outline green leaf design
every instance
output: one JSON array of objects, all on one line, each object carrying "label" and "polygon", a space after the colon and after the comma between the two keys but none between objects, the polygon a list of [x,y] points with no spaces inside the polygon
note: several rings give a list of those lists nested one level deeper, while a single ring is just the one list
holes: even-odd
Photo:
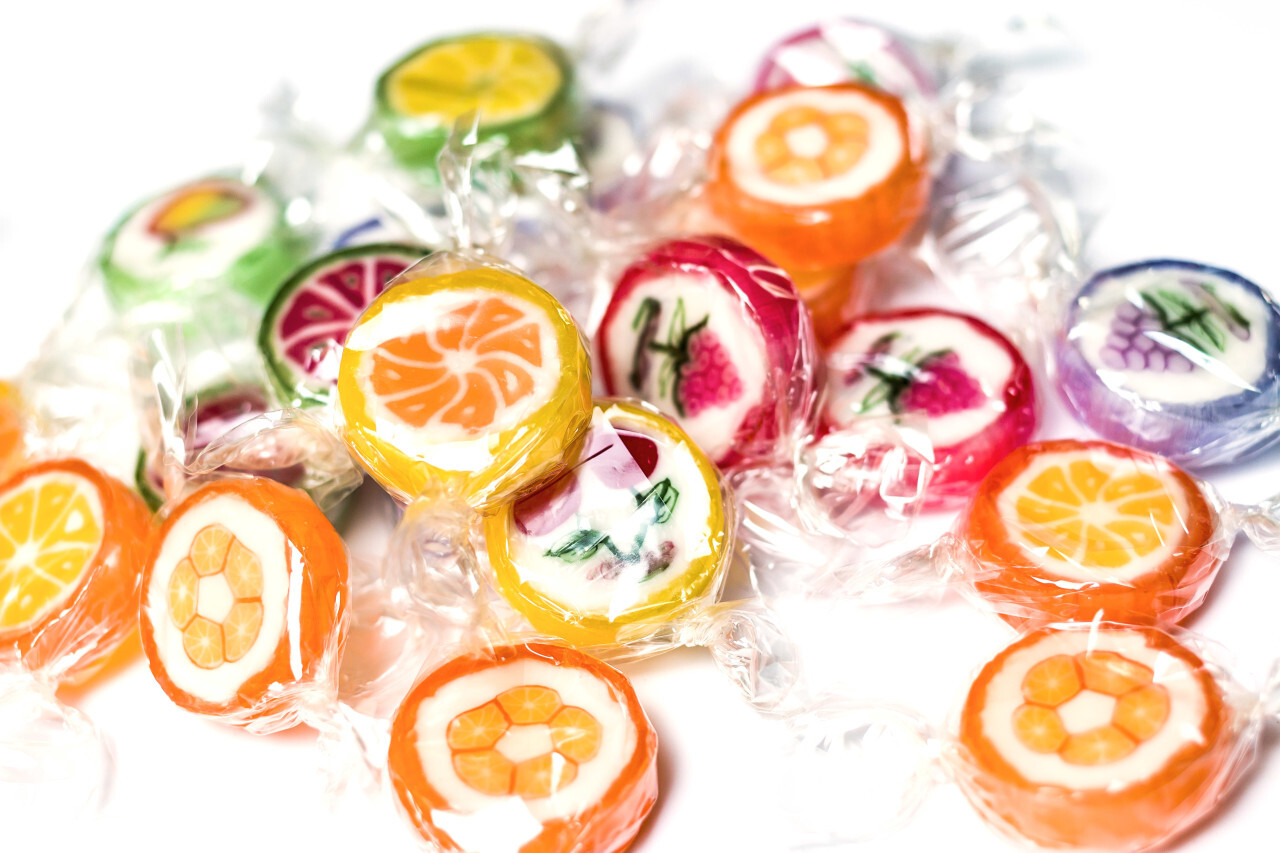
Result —
[{"label": "green leaf design", "polygon": [[661,524],[667,522],[672,516],[679,497],[679,492],[672,484],[669,478],[666,478],[656,484],[646,492],[641,493],[636,496],[637,508],[642,508],[648,503],[652,502],[654,513],[653,520],[655,524]]},{"label": "green leaf design", "polygon": [[846,67],[852,77],[855,81],[859,81],[873,85],[878,85],[876,75],[871,66],[865,61],[848,62]]},{"label": "green leaf design", "polygon": [[[902,355],[893,359],[895,363],[903,365],[901,370],[887,370],[878,366],[868,365],[863,368],[866,374],[874,377],[877,381],[858,404],[857,415],[870,414],[876,407],[885,404],[893,414],[901,414],[900,398],[917,378],[920,373],[930,362],[948,355],[953,351],[945,348],[922,353],[921,348],[915,347]],[[876,355],[885,355],[886,351],[879,351]]]},{"label": "green leaf design", "polygon": [[558,558],[567,562],[581,562],[594,556],[601,547],[611,546],[608,535],[600,531],[590,529],[574,531],[568,534],[549,550],[545,552],[545,556]]},{"label": "green leaf design", "polygon": [[1163,331],[1203,352],[1224,352],[1228,339],[1227,331],[1221,320],[1209,307],[1199,305],[1184,293],[1166,289],[1159,289],[1154,291],[1144,291],[1140,294],[1144,302],[1156,316]]}]

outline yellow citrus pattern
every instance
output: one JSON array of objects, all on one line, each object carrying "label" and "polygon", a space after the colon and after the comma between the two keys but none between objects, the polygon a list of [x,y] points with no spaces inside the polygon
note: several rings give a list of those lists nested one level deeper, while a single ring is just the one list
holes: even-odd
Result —
[{"label": "yellow citrus pattern", "polygon": [[[452,753],[452,764],[459,778],[473,789],[490,796],[514,795],[529,799],[546,797],[572,783],[581,765],[591,760],[599,752],[602,736],[601,725],[588,711],[575,706],[565,706],[556,691],[540,685],[524,685],[507,690],[487,703],[455,716],[446,729],[446,741]],[[514,760],[504,752],[503,739],[514,732],[544,737],[551,745],[551,750],[520,760]]]},{"label": "yellow citrus pattern", "polygon": [[103,540],[103,521],[95,501],[90,498],[92,486],[76,476],[56,476],[31,478],[0,496],[0,631],[8,632],[31,625],[47,615],[73,591],[87,567],[92,563]]},{"label": "yellow citrus pattern", "polygon": [[248,206],[248,197],[233,190],[226,184],[198,184],[186,187],[174,194],[161,210],[156,214],[149,227],[152,232],[166,239],[175,240],[188,233],[215,222],[235,216]]},{"label": "yellow citrus pattern", "polygon": [[204,669],[215,669],[223,664],[238,661],[247,654],[258,637],[263,621],[263,571],[260,559],[221,524],[213,524],[201,529],[194,538],[187,557],[180,561],[169,580],[168,607],[171,620],[182,632],[184,650],[193,664]]},{"label": "yellow citrus pattern", "polygon": [[798,185],[818,182],[836,177],[850,171],[864,156],[869,146],[870,125],[863,116],[850,112],[829,113],[809,105],[797,105],[779,112],[755,141],[755,153],[761,169],[771,180],[781,184]]},{"label": "yellow citrus pattern", "polygon": [[562,73],[554,59],[535,41],[520,38],[496,36],[475,36],[439,43],[427,47],[403,63],[391,73],[387,88],[388,102],[394,111],[411,116],[436,118],[443,123],[450,123],[470,110],[477,110],[484,124],[502,124],[536,114],[551,100],[562,83]]},{"label": "yellow citrus pattern", "polygon": [[1169,483],[1149,472],[1128,466],[1108,470],[1089,460],[1078,460],[1049,466],[1033,478],[1022,494],[1017,495],[1014,505],[1021,537],[1028,547],[1042,551],[1050,558],[1088,568],[1117,570],[1159,549],[1165,542],[1178,541],[1182,534],[1177,506]]}]

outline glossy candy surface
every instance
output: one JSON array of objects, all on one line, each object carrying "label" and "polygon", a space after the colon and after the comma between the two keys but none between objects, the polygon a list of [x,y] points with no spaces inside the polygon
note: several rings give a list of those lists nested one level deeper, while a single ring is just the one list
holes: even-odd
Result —
[{"label": "glossy candy surface", "polygon": [[339,367],[338,391],[346,442],[369,473],[394,495],[407,501],[427,491],[479,506],[554,471],[590,417],[590,365],[585,345],[570,315],[554,298],[528,280],[504,269],[480,267],[430,274],[400,282],[377,298],[351,331]]},{"label": "glossy candy surface", "polygon": [[21,470],[0,487],[0,656],[16,651],[30,670],[58,664],[59,659],[75,656],[63,674],[88,674],[134,630],[141,574],[152,534],[150,514],[139,498],[124,485],[81,460],[70,459],[38,463]]},{"label": "glossy candy surface", "polygon": [[1196,481],[1168,461],[1140,450],[1100,441],[1059,440],[1033,443],[1018,449],[997,465],[980,485],[960,534],[975,563],[972,580],[977,591],[1012,621],[1088,621],[1100,612],[1106,619],[1129,624],[1175,624],[1199,606],[1229,549],[1230,541],[1219,531],[1219,520]]},{"label": "glossy candy surface", "polygon": [[6,479],[12,471],[16,469],[22,460],[25,446],[25,418],[21,399],[16,388],[8,382],[0,381],[0,480]]},{"label": "glossy candy surface", "polygon": [[1031,437],[1036,425],[1036,401],[1031,371],[1016,348],[995,330],[975,318],[937,309],[913,309],[860,317],[827,349],[826,395],[821,418],[822,433],[850,428],[866,417],[902,416],[925,431],[932,443],[936,467],[929,483],[927,505],[944,506],[968,498],[990,468]]},{"label": "glossy candy surface", "polygon": [[1204,816],[1222,795],[1231,778],[1238,721],[1213,675],[1195,654],[1158,629],[1104,625],[1049,627],[1031,633],[1004,650],[983,668],[971,689],[961,717],[959,781],[963,791],[988,820],[1002,830],[1047,847],[1139,851],[1160,844]]},{"label": "glossy candy surface", "polygon": [[1280,307],[1253,283],[1229,271],[1183,261],[1161,260],[1138,263],[1094,274],[1071,303],[1057,349],[1063,393],[1079,419],[1105,437],[1156,452],[1184,465],[1200,467],[1230,462],[1259,451],[1280,439]]},{"label": "glossy candy surface", "polygon": [[342,344],[360,315],[397,275],[430,251],[400,244],[358,245],[323,256],[300,269],[282,285],[265,314],[258,340],[273,384],[282,401],[289,405],[322,404],[330,399],[337,381]]},{"label": "glossy candy surface", "polygon": [[434,670],[410,692],[393,719],[388,766],[398,800],[424,838],[446,851],[472,853],[560,853],[567,850],[618,853],[629,845],[657,798],[656,736],[628,680],[616,670],[580,652],[546,643],[494,648],[463,655]]},{"label": "glossy candy surface", "polygon": [[709,460],[678,427],[661,415],[622,401],[601,400],[596,405],[592,422],[572,468],[557,480],[490,517],[485,527],[490,561],[499,587],[507,600],[537,628],[583,647],[603,647],[626,641],[619,632],[633,629],[643,635],[645,625],[659,626],[717,588],[726,566],[731,537],[718,476]]},{"label": "glossy candy surface", "polygon": [[715,213],[732,227],[735,235],[788,270],[813,271],[848,266],[897,241],[916,221],[927,204],[929,185],[923,144],[912,138],[904,105],[894,96],[859,84],[849,83],[834,86],[784,89],[759,94],[738,105],[716,134],[711,153],[708,196]]},{"label": "glossy candy surface", "polygon": [[375,123],[395,158],[407,166],[432,168],[457,119],[474,110],[478,115],[478,138],[503,137],[511,151],[554,150],[574,133],[577,121],[572,66],[565,52],[552,42],[538,36],[495,33],[478,33],[435,40],[415,50],[386,71],[377,82]]},{"label": "glossy candy surface", "polygon": [[668,241],[655,247],[625,270],[607,308],[598,335],[598,352],[607,393],[643,398],[676,420],[717,464],[724,465],[771,456],[807,416],[813,391],[814,345],[808,316],[788,276],[760,255],[733,240],[720,237],[699,237]]},{"label": "glossy candy surface", "polygon": [[290,698],[279,689],[326,681],[342,647],[347,607],[347,556],[340,536],[305,493],[266,479],[248,477],[217,481],[199,488],[173,509],[158,535],[143,579],[142,640],[154,676],[169,697],[182,708],[242,723],[289,713]]},{"label": "glossy candy surface", "polygon": [[840,19],[828,21],[786,37],[768,51],[757,72],[756,91],[760,92],[792,86],[822,86],[850,82],[859,82],[882,89],[902,98],[934,96],[937,89],[932,77],[909,48],[890,32],[874,24],[853,19]]},{"label": "glossy candy surface", "polygon": [[116,310],[124,311],[154,303],[182,302],[185,292],[195,288],[232,288],[256,303],[265,304],[301,254],[301,246],[289,235],[281,204],[268,190],[228,178],[208,178],[177,187],[143,204],[118,223],[106,239],[99,260],[109,298]]}]

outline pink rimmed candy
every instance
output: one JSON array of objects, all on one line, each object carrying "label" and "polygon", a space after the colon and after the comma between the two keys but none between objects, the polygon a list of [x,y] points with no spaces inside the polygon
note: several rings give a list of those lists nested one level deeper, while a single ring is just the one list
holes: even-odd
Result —
[{"label": "pink rimmed candy", "polygon": [[625,270],[605,312],[597,340],[602,376],[608,393],[643,398],[674,418],[718,465],[726,466],[776,455],[781,442],[808,416],[814,385],[812,358],[815,348],[810,320],[791,279],[780,269],[748,247],[728,238],[705,236],[673,240],[659,244]]},{"label": "pink rimmed candy", "polygon": [[1037,421],[1032,373],[1019,352],[1000,333],[973,317],[936,309],[912,309],[859,317],[827,352],[826,396],[820,420],[823,434],[854,427],[861,418],[897,416],[920,425],[932,442],[936,466],[925,503],[930,507],[946,506],[971,494],[975,486],[998,461],[1030,438]]}]

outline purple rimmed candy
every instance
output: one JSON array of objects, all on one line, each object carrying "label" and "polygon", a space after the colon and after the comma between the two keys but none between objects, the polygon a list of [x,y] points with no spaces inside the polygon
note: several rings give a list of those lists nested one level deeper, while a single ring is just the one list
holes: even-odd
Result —
[{"label": "purple rimmed candy", "polygon": [[1088,281],[1070,304],[1057,345],[1060,380],[1063,394],[1079,420],[1107,438],[1155,452],[1187,467],[1205,467],[1241,459],[1274,444],[1280,437],[1280,306],[1254,283],[1228,270],[1180,260],[1152,260],[1101,271]]}]

